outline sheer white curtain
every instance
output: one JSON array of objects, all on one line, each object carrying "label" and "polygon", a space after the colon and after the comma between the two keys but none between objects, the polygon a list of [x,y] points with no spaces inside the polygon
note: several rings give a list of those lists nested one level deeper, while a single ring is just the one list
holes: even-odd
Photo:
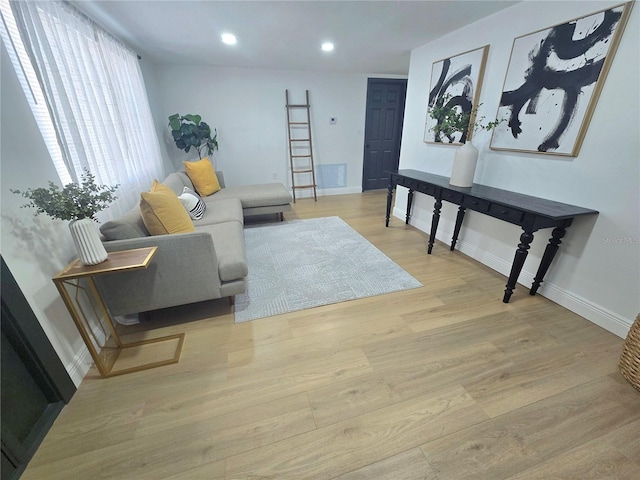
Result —
[{"label": "sheer white curtain", "polygon": [[76,182],[87,167],[100,184],[119,184],[118,200],[99,218],[104,221],[124,213],[139,201],[139,192],[148,190],[152,180],[162,176],[162,160],[141,72],[136,53],[73,7],[63,2],[22,0],[10,4],[27,51],[34,67],[48,107],[62,154],[63,164],[55,167],[63,170],[60,176],[64,183],[65,174]]}]

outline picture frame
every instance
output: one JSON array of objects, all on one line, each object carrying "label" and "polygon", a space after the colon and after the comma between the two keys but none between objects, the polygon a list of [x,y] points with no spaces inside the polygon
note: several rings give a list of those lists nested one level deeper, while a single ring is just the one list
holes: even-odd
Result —
[{"label": "picture frame", "polygon": [[496,118],[508,119],[494,130],[490,145],[490,149],[577,157],[630,13],[633,1],[609,7],[514,39]]},{"label": "picture frame", "polygon": [[[488,45],[461,53],[457,55],[439,60],[432,64],[427,111],[438,103],[442,104],[445,98],[449,98],[447,104],[460,107],[463,113],[473,113],[478,104],[489,47]],[[437,123],[427,112],[423,142],[430,144],[459,145],[464,144],[467,139],[467,132],[456,134],[450,138],[446,136],[437,134],[431,130]],[[470,118],[470,123],[474,123],[474,118]]]}]

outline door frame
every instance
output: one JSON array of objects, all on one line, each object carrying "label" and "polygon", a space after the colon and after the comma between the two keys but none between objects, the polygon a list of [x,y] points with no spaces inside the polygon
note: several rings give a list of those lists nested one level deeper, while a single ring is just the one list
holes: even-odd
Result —
[{"label": "door frame", "polygon": [[406,106],[406,98],[408,79],[404,78],[369,77],[367,80],[367,87],[365,103],[365,119],[364,132],[363,155],[362,175],[361,186],[363,192],[366,191],[365,186],[365,174],[367,150],[368,141],[367,134],[369,130],[367,128],[367,120],[369,117],[369,95],[370,85],[388,83],[392,84],[404,84],[404,101],[402,107],[401,117],[397,127],[396,134],[399,137],[397,154],[399,162],[402,140],[404,117]]}]

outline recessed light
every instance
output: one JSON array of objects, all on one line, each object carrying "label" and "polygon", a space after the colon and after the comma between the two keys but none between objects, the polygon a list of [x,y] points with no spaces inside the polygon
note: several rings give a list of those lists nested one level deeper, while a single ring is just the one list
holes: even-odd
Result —
[{"label": "recessed light", "polygon": [[228,45],[235,45],[237,42],[236,36],[230,33],[223,33],[221,36],[222,42]]},{"label": "recessed light", "polygon": [[324,42],[321,47],[322,50],[326,52],[329,52],[334,50],[334,44],[330,42]]}]

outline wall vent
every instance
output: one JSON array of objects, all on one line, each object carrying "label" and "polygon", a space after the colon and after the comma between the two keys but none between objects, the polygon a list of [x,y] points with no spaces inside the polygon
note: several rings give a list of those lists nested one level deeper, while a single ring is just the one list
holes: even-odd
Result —
[{"label": "wall vent", "polygon": [[346,187],[347,163],[341,164],[316,164],[316,180],[319,188],[337,188]]}]

